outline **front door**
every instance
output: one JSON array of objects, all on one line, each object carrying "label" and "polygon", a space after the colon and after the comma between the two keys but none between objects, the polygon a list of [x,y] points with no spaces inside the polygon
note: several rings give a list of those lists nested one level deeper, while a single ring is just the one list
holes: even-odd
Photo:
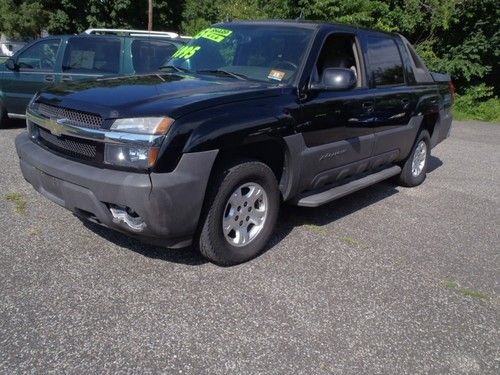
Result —
[{"label": "front door", "polygon": [[301,132],[307,147],[304,158],[305,167],[302,171],[304,179],[302,189],[315,189],[363,172],[368,168],[368,160],[372,153],[374,138],[371,126],[374,107],[374,103],[370,95],[370,90],[364,85],[363,78],[364,74],[358,56],[360,56],[358,44],[354,35],[338,34],[332,34],[325,41],[313,73],[313,80],[320,80],[323,72],[326,68],[339,68],[352,69],[356,73],[358,80],[357,86],[347,91],[309,91],[302,103],[302,112],[303,118],[296,129]]},{"label": "front door", "polygon": [[24,114],[27,105],[35,93],[45,87],[54,85],[58,79],[57,73],[59,69],[56,64],[61,42],[60,38],[51,38],[36,42],[15,56],[14,60],[17,65],[17,69],[12,71],[8,70],[4,71],[3,80],[2,84],[4,93],[3,103],[8,113],[16,114]]}]

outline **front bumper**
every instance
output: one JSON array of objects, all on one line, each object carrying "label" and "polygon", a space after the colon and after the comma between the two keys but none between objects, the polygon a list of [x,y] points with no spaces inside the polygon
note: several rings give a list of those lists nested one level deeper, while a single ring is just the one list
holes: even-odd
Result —
[{"label": "front bumper", "polygon": [[[210,173],[217,154],[217,150],[197,153],[184,154],[173,172],[164,174],[127,172],[100,168],[77,162],[55,155],[31,141],[25,132],[16,137],[16,147],[23,176],[36,190],[49,199],[82,217],[148,242],[168,247],[181,247],[189,245],[196,230]],[[124,222],[114,219],[110,210],[111,206],[129,207],[144,220],[145,226],[141,231],[134,230]]]}]

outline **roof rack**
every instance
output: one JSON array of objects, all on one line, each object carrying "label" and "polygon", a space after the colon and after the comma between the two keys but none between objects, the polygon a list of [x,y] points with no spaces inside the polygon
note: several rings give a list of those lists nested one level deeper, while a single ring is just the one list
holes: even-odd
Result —
[{"label": "roof rack", "polygon": [[148,36],[159,37],[178,38],[180,34],[173,32],[166,32],[156,31],[140,30],[118,29],[95,28],[91,28],[84,31],[85,34],[116,34],[130,36]]}]

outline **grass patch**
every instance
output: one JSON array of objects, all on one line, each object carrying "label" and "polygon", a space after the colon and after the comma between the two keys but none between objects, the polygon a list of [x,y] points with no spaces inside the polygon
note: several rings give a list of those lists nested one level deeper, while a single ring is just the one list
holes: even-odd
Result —
[{"label": "grass patch", "polygon": [[441,283],[442,286],[447,289],[454,289],[458,287],[458,286],[457,282],[451,279],[444,279]]},{"label": "grass patch", "polygon": [[481,84],[481,85],[470,87],[461,95],[457,94],[453,106],[453,115],[456,120],[478,120],[496,123],[500,123],[500,99],[494,95],[494,88]]},{"label": "grass patch", "polygon": [[346,244],[350,246],[356,246],[360,245],[360,242],[352,237],[348,236],[344,236],[340,238],[341,241]]},{"label": "grass patch", "polygon": [[444,288],[452,290],[456,290],[456,291],[464,296],[482,299],[487,300],[491,297],[486,293],[481,291],[468,288],[464,288],[459,285],[455,280],[451,279],[445,279],[443,280],[442,280],[441,284]]},{"label": "grass patch", "polygon": [[5,195],[6,200],[14,203],[16,211],[19,213],[24,214],[26,210],[27,204],[27,202],[20,193],[16,192],[12,192]]},{"label": "grass patch", "polygon": [[28,231],[28,235],[33,237],[33,236],[35,237],[41,234],[41,229],[37,227],[33,227]]},{"label": "grass patch", "polygon": [[358,247],[363,249],[367,249],[368,247],[364,244],[356,239],[350,236],[343,236],[339,238],[341,242],[342,242],[347,245],[353,247]]},{"label": "grass patch", "polygon": [[486,300],[490,298],[490,297],[488,294],[481,291],[471,289],[467,288],[459,288],[458,290],[462,295]]},{"label": "grass patch", "polygon": [[306,229],[317,234],[321,235],[325,235],[327,234],[327,230],[324,228],[318,225],[311,224],[307,224],[306,226],[305,224]]}]

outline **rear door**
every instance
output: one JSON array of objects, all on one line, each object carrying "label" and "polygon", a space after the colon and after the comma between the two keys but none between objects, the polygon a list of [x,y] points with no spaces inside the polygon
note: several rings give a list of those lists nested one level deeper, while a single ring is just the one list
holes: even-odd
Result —
[{"label": "rear door", "polygon": [[61,82],[93,79],[104,76],[115,75],[120,74],[121,70],[122,38],[110,36],[75,36],[69,38],[63,56]]},{"label": "rear door", "polygon": [[410,121],[417,103],[417,98],[414,87],[409,85],[404,63],[397,41],[394,37],[383,34],[368,34],[365,39],[365,53],[367,57],[370,91],[374,109],[372,123],[375,139],[373,155],[381,157],[381,161],[388,163],[398,158],[403,150],[407,148],[406,144],[414,139],[415,127]]},{"label": "rear door", "polygon": [[45,87],[55,85],[58,71],[57,63],[61,42],[61,38],[48,38],[36,42],[29,46],[13,58],[19,68],[13,71],[9,70],[5,70],[2,77],[2,87],[4,96],[3,103],[9,113],[16,114],[24,114],[28,103],[35,93]]}]

